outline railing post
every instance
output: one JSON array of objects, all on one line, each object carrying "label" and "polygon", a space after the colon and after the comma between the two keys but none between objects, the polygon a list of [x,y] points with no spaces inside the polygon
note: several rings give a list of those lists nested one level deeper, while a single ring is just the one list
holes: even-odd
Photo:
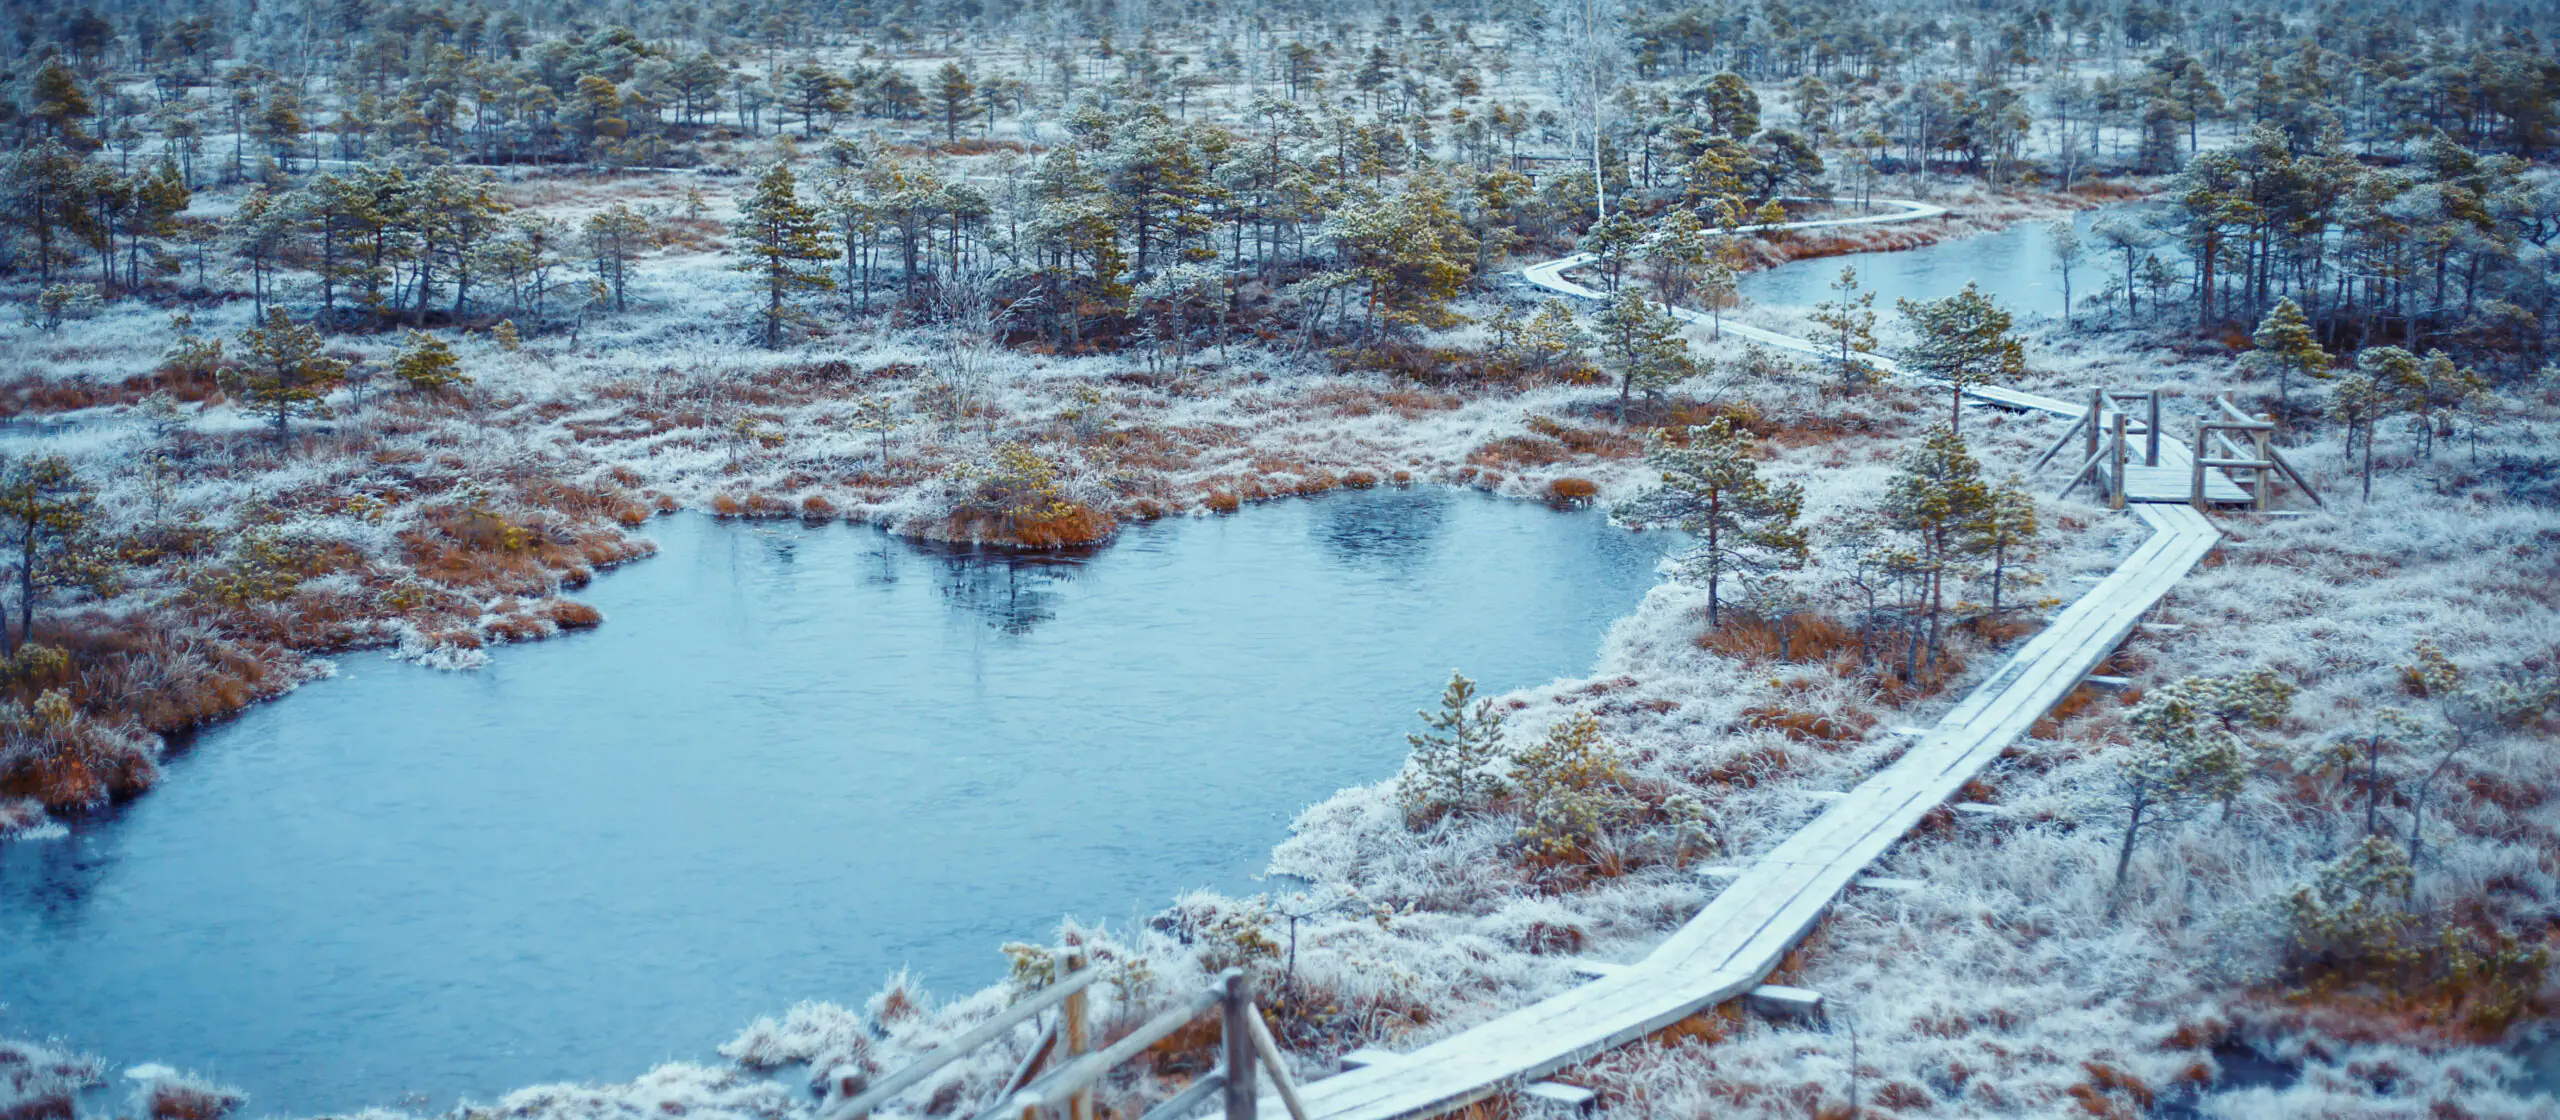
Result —
[{"label": "railing post", "polygon": [[2161,438],[2161,405],[2160,390],[2156,387],[2147,393],[2146,445],[2145,466],[2158,467]]},{"label": "railing post", "polygon": [[1256,1056],[1246,1018],[1254,1013],[1250,981],[1242,970],[1231,970],[1224,978],[1222,1037],[1224,1056],[1224,1114],[1227,1120],[1255,1120],[1257,1099]]},{"label": "railing post", "polygon": [[[1089,1047],[1088,1026],[1089,997],[1086,991],[1078,990],[1062,1003],[1059,1039],[1069,1060],[1086,1053]],[[1094,1092],[1088,1087],[1076,1092],[1070,1099],[1069,1120],[1094,1120]],[[1061,980],[1086,967],[1087,957],[1081,948],[1064,951],[1058,957],[1057,975]]]},{"label": "railing post", "polygon": [[[2262,512],[2271,508],[2274,477],[2272,462],[2269,457],[2271,428],[2258,428],[2252,432],[2255,456],[2260,465],[2255,470],[2256,478],[2254,505],[2256,510]],[[2272,423],[2271,414],[2267,422]]]},{"label": "railing post", "polygon": [[2198,419],[2195,440],[2191,450],[2191,466],[2192,470],[2190,502],[2191,506],[2201,513],[2209,512],[2206,487],[2207,471],[2203,461],[2207,455],[2207,434],[2210,426],[2206,420]]},{"label": "railing post", "polygon": [[2121,510],[2125,508],[2127,500],[2127,450],[2126,441],[2128,416],[2119,411],[2113,416],[2111,462],[2113,482],[2109,498],[2110,509]]},{"label": "railing post", "polygon": [[2084,462],[2095,459],[2100,452],[2102,439],[2101,424],[2106,399],[2104,387],[2091,389],[2085,436],[2086,446]]}]

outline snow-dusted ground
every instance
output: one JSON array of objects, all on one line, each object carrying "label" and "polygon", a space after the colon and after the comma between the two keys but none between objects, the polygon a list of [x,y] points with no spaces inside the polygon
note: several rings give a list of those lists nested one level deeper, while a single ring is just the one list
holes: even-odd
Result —
[{"label": "snow-dusted ground", "polygon": [[[2118,665],[2142,684],[2268,665],[2304,689],[2265,777],[2230,809],[2161,832],[2141,850],[2131,912],[2109,922],[2104,891],[2116,831],[2107,744],[2119,708],[2103,700],[2054,723],[1987,783],[2012,820],[1925,830],[1890,858],[1889,873],[1928,880],[1925,891],[1844,902],[1782,973],[1832,1000],[1829,1032],[1718,1017],[1683,1039],[1616,1053],[1586,1071],[1610,1111],[1788,1116],[1861,1098],[1904,1113],[2044,1115],[2092,1098],[2115,1108],[2213,1073],[2212,1044],[2237,1037],[2308,1068],[2299,1083],[2209,1100],[2217,1115],[2416,1114],[2447,1100],[2480,1115],[2534,1115],[2538,1106],[2503,1089],[2516,1064],[2491,1047],[2423,1043],[2415,1033],[2324,1020],[2252,991],[2270,978],[2276,901],[2356,836],[2332,810],[2340,779],[2310,765],[2318,750],[2396,688],[2392,667],[2422,637],[2475,666],[2532,659],[2554,644],[2552,503],[2508,497],[2512,473],[2452,447],[2419,464],[2392,432],[2372,502],[2354,498],[2353,469],[2327,437],[2290,450],[2331,504],[2303,519],[2226,518],[2237,547],[2181,585],[2166,611],[2186,632],[2137,638]],[[1545,465],[1485,452],[1543,418],[1588,427],[1598,388],[1444,393],[1251,349],[1180,376],[1130,377],[1132,359],[1042,357],[991,350],[961,363],[947,337],[861,330],[815,338],[780,359],[807,375],[775,380],[776,356],[745,347],[744,283],[713,254],[677,248],[648,261],[635,312],[593,324],[574,350],[549,337],[511,353],[480,337],[456,345],[479,391],[461,403],[349,406],[305,456],[230,454],[221,471],[172,480],[145,474],[138,453],[160,440],[123,407],[10,426],[12,444],[70,454],[100,479],[117,518],[158,507],[234,531],[253,497],[365,485],[367,455],[415,449],[455,481],[535,473],[621,486],[649,500],[797,512],[814,496],[846,515],[910,524],[943,508],[936,475],[1019,440],[1061,460],[1073,492],[1199,515],[1212,497],[1323,488],[1356,471],[1536,496],[1557,475],[1591,477],[1614,500],[1646,481],[1639,460],[1575,454]],[[1573,983],[1564,956],[1634,956],[1696,908],[1705,889],[1668,859],[1562,889],[1518,860],[1507,815],[1408,829],[1384,774],[1308,809],[1272,867],[1304,883],[1269,901],[1189,896],[1148,929],[1063,932],[1093,945],[1118,980],[1100,999],[1106,1021],[1127,1022],[1226,963],[1250,962],[1275,984],[1296,912],[1289,1042],[1308,1077],[1353,1045],[1411,1046]],[[1885,727],[1926,718],[1941,698],[1899,702],[1827,664],[1750,661],[1701,649],[1702,592],[1667,582],[1608,634],[1588,676],[1501,697],[1516,745],[1575,710],[1596,714],[1652,797],[1690,797],[1727,850],[1756,851],[1809,815],[1801,790],[1844,788],[1888,756]],[[1766,471],[1808,485],[1807,522],[1830,527],[1880,494],[1894,455],[1939,408],[1935,394],[1834,395],[1808,374],[1742,375],[1742,343],[1729,336],[1701,395],[1747,401],[1782,429]],[[748,1069],[805,1061],[822,1084],[889,1068],[1002,1004],[1001,988],[938,1003],[896,986],[860,1012],[818,1003],[751,1027],[725,1055]],[[2420,887],[2432,906],[2492,895],[2509,915],[2550,915],[2560,812],[2542,801],[2461,794]],[[528,1088],[488,1110],[522,1118],[690,1112],[777,1117],[809,1106],[730,1067],[677,1063],[623,1085]],[[155,362],[168,337],[161,312],[125,303],[53,332],[0,324],[0,345],[56,380],[113,381]],[[2235,379],[2227,363],[2180,360],[2138,336],[2046,336],[2033,385],[2168,384],[2179,413]],[[2090,505],[2046,502],[2051,538],[2037,567],[2056,583],[2110,567],[2141,530]],[[394,498],[387,512],[298,509],[291,532],[391,558],[422,505]],[[2047,419],[1976,412],[1965,428],[1995,475],[2022,469],[2059,428]],[[2519,740],[2483,752],[2473,765],[2484,788],[2551,789],[2550,754]],[[982,1102],[1018,1056],[999,1047],[946,1071],[914,1101]],[[184,417],[187,439],[252,434],[260,421],[224,404]],[[1751,713],[1775,707],[1857,731],[1810,743]],[[899,420],[884,469],[878,432],[856,427],[856,394],[882,397]],[[373,636],[463,665],[468,653],[392,621]],[[2552,401],[2537,398],[2499,435],[2534,456]],[[248,318],[240,303],[198,313],[197,330],[230,337]],[[380,361],[399,341],[388,335],[335,342]],[[143,611],[172,589],[144,583],[117,605]],[[1749,320],[1786,330],[1796,312],[1763,307]],[[568,212],[593,200],[566,188],[545,202]]]}]

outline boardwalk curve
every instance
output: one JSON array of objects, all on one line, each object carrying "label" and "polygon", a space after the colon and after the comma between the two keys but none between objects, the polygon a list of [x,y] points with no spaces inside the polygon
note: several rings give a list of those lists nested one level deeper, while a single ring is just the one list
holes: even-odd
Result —
[{"label": "boardwalk curve", "polygon": [[[2135,629],[2142,617],[2220,540],[2207,516],[2185,505],[2137,501],[2129,510],[2153,531],[2111,574],[2060,612],[1894,761],[1832,803],[1819,816],[1747,866],[1690,920],[1638,963],[1406,1054],[1304,1085],[1300,1092],[1309,1115],[1324,1120],[1392,1120],[1440,1113],[1505,1092],[1675,1023],[1757,987],[1854,879],[1935,808],[1949,800],[2096,668]],[[1945,209],[1912,200],[1876,200],[1895,209],[1883,215],[1749,227],[1766,231],[1905,221],[1944,215]],[[2090,407],[1995,386],[1968,393],[1985,404],[2079,418]],[[1604,297],[1563,275],[1593,258],[1583,254],[1530,266],[1523,276],[1536,287],[1585,300]],[[1727,323],[1721,329],[1779,349],[1818,355],[1819,344],[1759,328]],[[2189,463],[2187,446],[2163,439],[2162,463]],[[1698,313],[1673,309],[1682,320],[1704,321]]]}]

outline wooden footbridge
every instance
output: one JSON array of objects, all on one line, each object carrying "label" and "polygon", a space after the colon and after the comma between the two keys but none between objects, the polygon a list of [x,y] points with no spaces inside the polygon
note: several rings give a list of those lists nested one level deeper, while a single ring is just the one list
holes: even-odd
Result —
[{"label": "wooden footbridge", "polygon": [[[2201,422],[2193,447],[2163,434],[2158,394],[2097,391],[2083,404],[1997,387],[1967,394],[1983,405],[2069,417],[2073,422],[2044,457],[2048,462],[2079,437],[2082,464],[2064,488],[2094,483],[2112,507],[2128,510],[2152,532],[2116,569],[2061,611],[1929,729],[1903,732],[1913,740],[1896,760],[1829,803],[1813,820],[1767,852],[1725,871],[1730,880],[1700,911],[1638,962],[1594,969],[1591,981],[1407,1053],[1361,1052],[1337,1075],[1293,1086],[1271,1053],[1262,1057],[1275,1093],[1265,1098],[1238,1089],[1254,1082],[1255,1053],[1233,1041],[1216,1089],[1187,1092],[1150,1112],[1145,1120],[1189,1120],[1219,1095],[1230,1120],[1249,1120],[1258,1110],[1284,1111],[1295,1120],[1385,1120],[1429,1116],[1510,1092],[1587,1103],[1589,1093],[1541,1079],[1735,998],[1760,994],[1782,1001],[1812,994],[1764,988],[1765,979],[1843,893],[1861,884],[1866,871],[1929,813],[1944,804],[2094,671],[2142,622],[2143,617],[2220,539],[2204,510],[2217,504],[2267,505],[2277,476],[2294,474],[2265,441],[2272,424],[2229,407]],[[1601,295],[1562,276],[1588,256],[1540,264],[1525,271],[1530,283],[1560,294],[1594,300]],[[1066,1095],[1025,1092],[1009,1096],[983,1114],[988,1119],[1056,1111]],[[1815,343],[1729,323],[1723,328],[1787,350],[1818,352]],[[1788,224],[1799,226],[1929,217],[1944,211],[1916,202],[1888,202],[1900,210],[1881,218]],[[1212,1005],[1206,994],[1178,1011],[1186,1019]],[[866,1110],[886,1098],[877,1089],[858,1102]],[[826,1120],[855,1120],[859,1112],[838,1108]],[[2227,472],[2246,472],[2245,488]]]}]

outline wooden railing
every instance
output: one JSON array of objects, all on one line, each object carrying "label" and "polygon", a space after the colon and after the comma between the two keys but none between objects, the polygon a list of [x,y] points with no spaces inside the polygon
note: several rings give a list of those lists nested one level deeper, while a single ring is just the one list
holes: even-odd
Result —
[{"label": "wooden railing", "polygon": [[1169,1008],[1105,1047],[1088,1052],[1091,1031],[1086,990],[1101,974],[1079,954],[1059,954],[1052,983],[849,1098],[820,1111],[820,1120],[862,1120],[954,1061],[1013,1034],[1018,1027],[1053,1007],[1059,1011],[988,1105],[975,1114],[977,1120],[1094,1119],[1094,1086],[1106,1075],[1216,1008],[1221,1015],[1221,1066],[1145,1113],[1142,1120],[1190,1120],[1215,1096],[1222,1101],[1225,1120],[1254,1120],[1257,1112],[1256,1070],[1262,1070],[1292,1120],[1308,1120],[1307,1112],[1252,995],[1250,979],[1239,969],[1226,970],[1211,986],[1182,996]]},{"label": "wooden railing", "polygon": [[2201,511],[2207,509],[2207,470],[2216,468],[2228,471],[2246,471],[2253,508],[2261,512],[2271,508],[2276,478],[2279,473],[2316,504],[2325,507],[2318,494],[2270,443],[2275,426],[2271,416],[2252,417],[2239,409],[2225,396],[2216,400],[2222,419],[2207,417],[2198,420],[2192,465],[2190,504]]},{"label": "wooden railing", "polygon": [[2126,506],[2129,417],[2121,408],[2112,409],[2108,406],[2138,402],[2143,409],[2143,465],[2158,467],[2161,451],[2159,390],[2118,390],[2092,388],[2088,409],[2073,421],[2037,461],[2034,469],[2040,469],[2077,435],[2085,437],[2086,457],[2056,497],[2066,497],[2091,478],[2112,509],[2122,509]]}]

